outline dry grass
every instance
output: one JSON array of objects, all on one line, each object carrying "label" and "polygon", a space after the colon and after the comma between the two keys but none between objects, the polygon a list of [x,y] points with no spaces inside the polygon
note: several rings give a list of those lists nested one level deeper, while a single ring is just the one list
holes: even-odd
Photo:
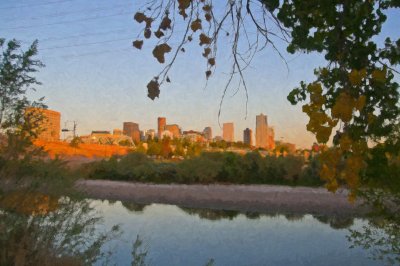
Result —
[{"label": "dry grass", "polygon": [[133,149],[125,147],[111,145],[89,144],[81,144],[77,147],[71,147],[68,143],[57,141],[59,142],[49,142],[41,140],[37,140],[33,143],[37,146],[42,147],[48,153],[51,158],[55,158],[57,156],[81,156],[89,158],[98,157],[110,157],[114,155],[125,155]]}]

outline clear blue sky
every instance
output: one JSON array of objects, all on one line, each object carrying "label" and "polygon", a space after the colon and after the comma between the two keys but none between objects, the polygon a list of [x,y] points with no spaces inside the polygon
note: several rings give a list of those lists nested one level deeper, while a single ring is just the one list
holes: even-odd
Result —
[{"label": "clear blue sky", "polygon": [[[116,0],[0,0],[0,37],[15,38],[29,43],[35,39],[39,40],[39,57],[47,66],[37,75],[43,84],[36,93],[31,93],[32,97],[45,96],[49,108],[60,111],[62,115],[62,123],[67,120],[78,120],[78,134],[88,134],[92,130],[109,130],[122,127],[122,121],[132,121],[140,123],[140,129],[156,128],[157,116],[167,116],[167,123],[177,123],[185,130],[200,130],[209,125],[213,130],[213,135],[221,135],[221,130],[218,125],[218,113],[219,103],[228,75],[230,58],[226,44],[219,47],[220,56],[217,60],[217,70],[205,88],[205,62],[196,43],[186,47],[187,52],[180,55],[170,75],[172,82],[162,87],[160,98],[153,101],[147,98],[147,82],[162,69],[163,65],[158,64],[151,54],[152,46],[150,42],[146,43],[142,51],[136,50],[130,45],[142,28],[133,19],[133,14],[144,1]],[[313,81],[313,69],[324,64],[322,56],[312,54],[290,55],[286,53],[284,44],[277,43],[289,63],[289,72],[277,54],[269,47],[255,58],[251,67],[246,72],[246,80],[249,90],[248,116],[246,120],[245,95],[243,89],[233,97],[228,96],[224,103],[220,122],[235,122],[235,140],[242,140],[243,130],[247,127],[255,129],[255,116],[260,113],[268,114],[268,121],[275,129],[276,139],[294,143],[301,147],[310,147],[315,137],[306,131],[307,116],[301,112],[301,106],[292,106],[286,99],[287,94],[302,81]],[[389,19],[383,30],[383,36],[399,37],[400,16],[398,11],[389,12]],[[232,95],[235,87],[227,94]],[[171,40],[172,46],[178,40]]]}]

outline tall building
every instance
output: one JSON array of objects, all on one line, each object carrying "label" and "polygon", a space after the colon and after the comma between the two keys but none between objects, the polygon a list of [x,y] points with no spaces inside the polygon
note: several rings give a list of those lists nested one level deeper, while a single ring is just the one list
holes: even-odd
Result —
[{"label": "tall building", "polygon": [[212,128],[210,127],[205,127],[203,131],[204,138],[208,141],[211,141],[212,139]]},{"label": "tall building", "polygon": [[268,127],[267,116],[262,114],[256,116],[256,147],[266,148],[267,149],[269,145],[268,144]]},{"label": "tall building", "polygon": [[179,126],[176,124],[173,124],[169,125],[165,125],[164,130],[171,132],[173,138],[180,138],[181,134],[181,130]]},{"label": "tall building", "polygon": [[272,127],[268,127],[268,149],[272,149],[271,150],[275,149],[275,137],[274,128]]},{"label": "tall building", "polygon": [[61,121],[61,113],[53,110],[31,107],[33,108],[27,108],[25,114],[25,118],[33,121],[40,117],[41,120],[38,125],[39,133],[37,137],[38,139],[48,141],[60,141]]},{"label": "tall building", "polygon": [[140,142],[140,135],[139,124],[132,122],[124,122],[123,125],[123,134],[132,138],[132,140],[136,143]]},{"label": "tall building", "polygon": [[243,132],[243,143],[248,145],[252,145],[253,141],[252,136],[252,130],[248,128],[246,128]]},{"label": "tall building", "polygon": [[223,126],[223,139],[228,142],[234,142],[234,124],[232,123],[224,123]]},{"label": "tall building", "polygon": [[161,140],[162,133],[165,129],[166,123],[166,118],[164,117],[158,117],[158,130],[157,135],[158,133],[158,138],[160,138]]}]

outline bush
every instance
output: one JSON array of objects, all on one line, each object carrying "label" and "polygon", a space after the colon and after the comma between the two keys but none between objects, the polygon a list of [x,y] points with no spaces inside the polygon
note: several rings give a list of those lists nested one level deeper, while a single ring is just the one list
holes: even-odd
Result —
[{"label": "bush", "polygon": [[91,163],[89,167],[85,166],[88,178],[163,183],[216,183],[221,182],[225,183],[246,184],[270,184],[293,185],[307,185],[315,186],[323,184],[318,175],[319,171],[319,166],[316,159],[312,160],[309,165],[306,165],[303,158],[294,156],[280,157],[268,156],[264,158],[257,152],[248,153],[243,156],[236,153],[228,152],[203,152],[198,156],[178,162],[158,162],[149,158],[144,153],[132,153],[120,159],[114,157],[108,160],[104,160],[99,162]]}]

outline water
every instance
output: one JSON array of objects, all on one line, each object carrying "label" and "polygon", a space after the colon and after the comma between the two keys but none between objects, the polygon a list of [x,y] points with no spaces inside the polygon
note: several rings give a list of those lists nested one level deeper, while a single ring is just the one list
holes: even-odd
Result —
[{"label": "water", "polygon": [[119,265],[130,265],[132,245],[138,234],[143,241],[148,251],[147,260],[152,265],[205,265],[209,259],[214,259],[214,265],[382,265],[382,261],[370,260],[368,251],[358,248],[349,249],[350,244],[345,237],[349,234],[349,228],[356,229],[367,223],[363,220],[356,218],[315,217],[311,215],[273,215],[243,214],[231,212],[186,209],[170,205],[154,204],[146,206],[142,206],[129,203],[102,201],[95,200],[91,204],[104,215],[104,227],[109,229],[112,225],[120,224],[124,233],[120,240],[110,243],[114,252],[111,261]]}]

